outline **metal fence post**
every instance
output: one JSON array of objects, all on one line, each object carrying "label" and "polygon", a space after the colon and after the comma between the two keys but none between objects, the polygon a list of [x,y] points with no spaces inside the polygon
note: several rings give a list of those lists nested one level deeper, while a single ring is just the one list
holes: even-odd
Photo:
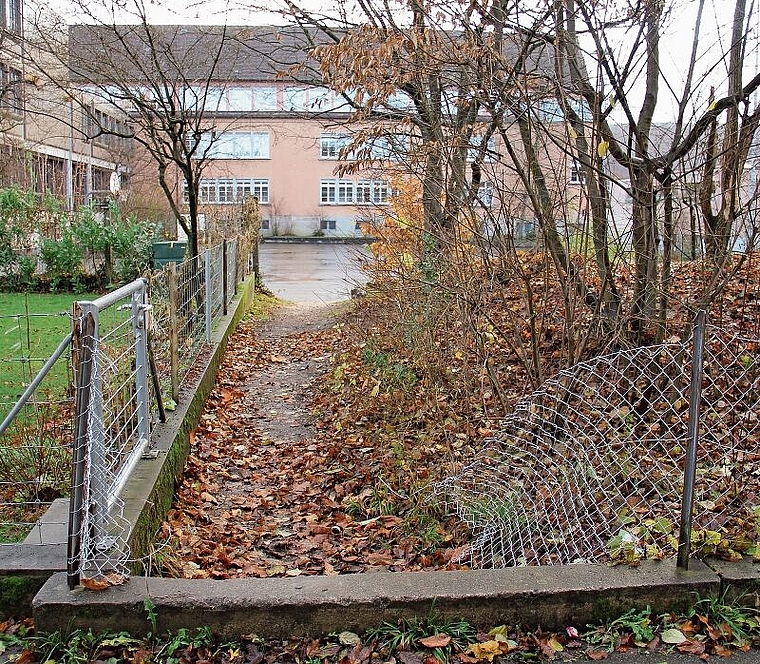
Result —
[{"label": "metal fence post", "polygon": [[227,316],[228,292],[228,248],[227,241],[225,238],[222,245],[222,311],[223,315]]},{"label": "metal fence post", "polygon": [[83,516],[86,489],[84,481],[87,458],[87,447],[90,394],[92,380],[95,322],[91,314],[85,316],[79,308],[78,315],[74,316],[72,323],[72,333],[79,346],[76,352],[78,359],[76,370],[75,415],[75,425],[72,454],[72,489],[70,498],[67,540],[67,580],[69,589],[74,589],[80,581]]},{"label": "metal fence post", "polygon": [[176,404],[179,400],[179,303],[179,294],[176,263],[168,263],[168,294],[170,349],[170,367],[171,393],[172,399]]},{"label": "metal fence post", "polygon": [[212,309],[212,292],[211,253],[209,249],[204,249],[204,256],[205,288],[205,317],[206,341],[210,343],[211,339]]},{"label": "metal fence post", "polygon": [[138,445],[143,445],[148,442],[150,434],[149,395],[148,380],[148,352],[147,341],[149,306],[147,300],[147,290],[144,284],[142,289],[132,294],[132,322],[135,341],[135,396],[137,403],[137,415]]},{"label": "metal fence post", "polygon": [[236,295],[238,291],[237,287],[238,283],[238,242],[237,237],[232,240],[231,246],[232,252],[232,258],[231,262],[232,266],[232,296]]},{"label": "metal fence post", "polygon": [[688,446],[685,462],[681,517],[677,561],[677,567],[688,571],[692,528],[694,490],[696,475],[697,452],[699,440],[702,382],[704,370],[704,347],[706,323],[706,314],[705,310],[699,310],[693,325],[693,348],[688,429]]}]

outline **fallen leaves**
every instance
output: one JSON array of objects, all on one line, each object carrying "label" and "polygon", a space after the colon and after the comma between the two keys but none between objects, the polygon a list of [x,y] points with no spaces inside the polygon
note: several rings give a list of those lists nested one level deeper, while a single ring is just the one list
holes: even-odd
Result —
[{"label": "fallen leaves", "polygon": [[128,577],[122,574],[115,573],[111,573],[95,578],[81,578],[79,583],[84,588],[93,591],[102,591],[111,587],[122,585],[128,580]]}]

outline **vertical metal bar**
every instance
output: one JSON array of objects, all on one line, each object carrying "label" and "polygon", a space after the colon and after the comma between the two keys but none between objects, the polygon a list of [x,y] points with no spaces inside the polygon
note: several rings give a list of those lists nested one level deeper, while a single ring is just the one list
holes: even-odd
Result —
[{"label": "vertical metal bar", "polygon": [[704,346],[706,323],[706,314],[705,310],[700,310],[697,315],[693,327],[693,351],[689,409],[688,436],[688,444],[684,472],[684,484],[677,561],[677,567],[688,571],[692,527],[693,505],[700,423],[702,381],[704,370]]},{"label": "vertical metal bar", "polygon": [[147,292],[145,286],[139,291],[132,294],[132,322],[135,341],[135,396],[137,404],[137,427],[140,445],[149,440],[150,432],[148,369],[147,333],[149,309],[147,301]]},{"label": "vertical metal bar", "polygon": [[161,391],[160,378],[152,346],[150,334],[147,335],[147,351],[152,383],[155,394],[159,417],[159,421],[162,423],[166,422],[166,414],[163,399],[163,395]]},{"label": "vertical metal bar", "polygon": [[225,239],[222,245],[222,311],[223,315],[227,316],[228,292],[228,253],[227,240]]},{"label": "vertical metal bar", "polygon": [[167,272],[168,278],[168,284],[170,337],[171,394],[173,402],[177,403],[179,399],[179,308],[179,292],[177,280],[177,271],[175,263],[169,263]]},{"label": "vertical metal bar", "polygon": [[233,252],[234,258],[232,262],[233,266],[233,296],[237,294],[238,290],[237,288],[239,279],[238,258],[238,246],[239,248],[238,235],[233,241]]},{"label": "vertical metal bar", "polygon": [[73,589],[79,584],[81,567],[81,540],[85,492],[84,481],[87,451],[89,407],[94,347],[94,321],[91,314],[83,315],[80,310],[72,322],[74,338],[79,340],[77,374],[75,400],[75,425],[72,454],[72,483],[69,510],[67,541],[67,580],[69,589]]},{"label": "vertical metal bar", "polygon": [[[91,372],[91,387],[89,405],[89,435],[88,456],[90,470],[86,509],[90,517],[90,534],[93,542],[97,544],[104,539],[106,532],[105,526],[107,505],[106,501],[107,491],[106,433],[104,427],[103,378],[99,353],[100,337],[100,310],[95,302],[81,302],[83,314],[93,317]],[[81,565],[86,566],[88,561],[84,558]],[[88,549],[83,554],[88,555]]]},{"label": "vertical metal bar", "polygon": [[209,249],[204,249],[204,265],[206,293],[205,294],[205,310],[206,341],[210,343],[211,339],[212,307],[212,286],[211,263],[211,253]]}]

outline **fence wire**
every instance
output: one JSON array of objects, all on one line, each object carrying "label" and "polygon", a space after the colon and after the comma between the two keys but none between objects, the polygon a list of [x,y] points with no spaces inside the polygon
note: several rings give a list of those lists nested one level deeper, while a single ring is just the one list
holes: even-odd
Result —
[{"label": "fence wire", "polygon": [[179,383],[184,382],[197,357],[201,354],[206,344],[206,309],[207,305],[206,292],[206,281],[203,257],[199,256],[187,260],[177,266],[178,305],[177,310],[177,330],[179,365]]},{"label": "fence wire", "polygon": [[[25,541],[29,543],[65,543],[66,512],[61,510],[56,524],[48,522],[44,534],[37,521],[57,499],[68,495],[70,482],[73,397],[70,388],[72,376],[71,353],[67,348],[52,364],[49,371],[29,400],[23,405],[0,437],[0,545]],[[35,314],[26,312],[0,316],[0,370],[4,376],[0,384],[0,422],[7,417],[19,398],[49,358],[50,352],[70,328],[70,313]]]},{"label": "fence wire", "polygon": [[226,305],[225,299],[226,295],[224,291],[224,272],[225,250],[222,244],[207,250],[207,266],[206,275],[207,281],[208,303],[209,309],[211,313],[210,320],[214,320],[220,317]]},{"label": "fence wire", "polygon": [[[469,561],[475,566],[496,567],[659,558],[676,554],[689,417],[689,392],[692,351],[690,342],[631,349],[582,363],[561,373],[519,404],[474,461],[440,485],[439,492],[473,530]],[[757,341],[726,337],[717,329],[709,328],[704,367],[694,526],[697,539],[713,543],[726,537],[755,537],[755,508],[760,504],[756,460],[758,401]]]}]

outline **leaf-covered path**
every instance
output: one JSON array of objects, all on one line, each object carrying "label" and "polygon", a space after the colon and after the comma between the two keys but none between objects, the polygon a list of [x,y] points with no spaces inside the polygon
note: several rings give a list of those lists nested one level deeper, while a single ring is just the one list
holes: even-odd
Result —
[{"label": "leaf-covered path", "polygon": [[341,305],[316,304],[285,305],[276,309],[268,321],[245,320],[232,337],[214,389],[194,436],[184,478],[162,533],[167,544],[156,558],[164,573],[186,576],[219,578],[356,572],[371,569],[409,569],[413,555],[396,538],[395,528],[401,519],[392,515],[354,521],[344,499],[363,494],[376,480],[377,462],[362,437],[336,435],[310,408],[328,365],[337,334],[331,329]]}]

